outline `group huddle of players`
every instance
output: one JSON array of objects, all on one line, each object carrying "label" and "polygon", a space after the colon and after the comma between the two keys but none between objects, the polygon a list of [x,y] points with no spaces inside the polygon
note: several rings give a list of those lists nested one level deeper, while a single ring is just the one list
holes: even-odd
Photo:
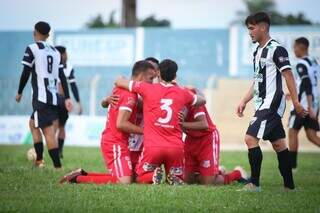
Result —
[{"label": "group huddle of players", "polygon": [[[320,147],[320,139],[316,134],[319,129],[318,118],[319,101],[318,82],[319,67],[315,60],[308,56],[309,41],[303,37],[295,39],[294,50],[298,62],[293,76],[287,50],[269,36],[270,18],[266,13],[260,12],[247,17],[246,24],[253,42],[259,44],[253,55],[254,75],[254,82],[236,109],[238,116],[242,117],[247,103],[254,99],[255,113],[245,136],[251,173],[249,178],[242,167],[238,166],[228,173],[219,166],[220,139],[218,130],[210,117],[205,105],[205,97],[197,88],[180,86],[177,80],[178,65],[174,60],[166,59],[160,62],[152,57],[137,62],[133,65],[131,79],[119,78],[114,82],[115,86],[110,95],[102,100],[101,106],[108,109],[105,129],[101,136],[101,150],[108,173],[87,172],[82,169],[78,169],[67,174],[61,178],[60,183],[93,183],[97,184],[116,183],[128,184],[132,183],[159,184],[165,181],[171,185],[191,184],[222,185],[237,181],[245,184],[244,191],[260,191],[260,176],[262,153],[258,143],[260,139],[269,140],[277,154],[280,174],[283,178],[285,191],[295,189],[292,171],[297,165],[297,135],[303,125],[309,140]],[[66,59],[61,58],[66,51],[64,47],[54,47],[45,42],[49,35],[50,27],[48,23],[39,22],[35,25],[34,36],[35,42],[27,47],[22,62],[24,66],[16,99],[19,103],[22,93],[31,73],[33,94],[32,102],[33,111],[29,124],[37,157],[35,163],[36,167],[44,167],[43,146],[40,128],[45,138],[49,154],[56,169],[61,168],[61,163],[64,129],[59,131],[59,143],[57,143],[57,119],[59,118],[60,126],[64,127],[67,117],[67,111],[71,111],[72,105],[68,91],[67,74],[70,83],[74,82],[73,72],[67,69]],[[285,110],[285,97],[282,86],[282,78],[285,79],[293,105],[291,112],[289,126],[289,152],[285,139],[285,133],[281,119]],[[76,87],[70,85],[78,103],[81,103]],[[58,93],[58,80],[61,86]]]}]

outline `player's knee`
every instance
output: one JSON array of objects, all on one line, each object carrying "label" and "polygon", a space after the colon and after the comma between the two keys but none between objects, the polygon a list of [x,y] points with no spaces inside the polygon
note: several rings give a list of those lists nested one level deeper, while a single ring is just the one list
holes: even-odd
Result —
[{"label": "player's knee", "polygon": [[125,184],[125,185],[133,183],[132,182],[132,177],[130,176],[124,176],[120,178],[119,177],[118,182],[121,184]]},{"label": "player's knee", "polygon": [[286,149],[287,147],[284,139],[282,139],[272,142],[273,149],[277,152],[280,152]]},{"label": "player's knee", "polygon": [[245,138],[245,143],[247,144],[248,148],[252,148],[258,146],[258,142],[257,139],[249,135],[246,135]]}]

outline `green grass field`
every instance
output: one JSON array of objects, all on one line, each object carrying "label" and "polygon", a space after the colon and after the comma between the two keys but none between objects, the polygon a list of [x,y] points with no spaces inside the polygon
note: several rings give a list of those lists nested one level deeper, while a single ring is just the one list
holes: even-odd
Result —
[{"label": "green grass field", "polygon": [[[299,155],[299,171],[295,174],[295,178],[297,187],[296,191],[287,193],[283,191],[282,181],[277,168],[276,154],[272,153],[264,153],[261,182],[263,191],[259,193],[237,192],[241,185],[237,184],[218,187],[208,187],[195,185],[174,187],[163,184],[159,186],[133,184],[129,186],[115,185],[59,185],[58,180],[63,174],[73,169],[81,167],[89,171],[105,171],[99,148],[65,147],[64,171],[54,171],[46,151],[46,168],[42,170],[36,169],[26,159],[26,153],[30,146],[0,146],[0,212],[18,211],[23,212],[130,212],[320,212],[320,158],[319,153],[303,153]],[[236,165],[242,165],[248,170],[247,153],[243,152],[222,152],[221,157],[221,163],[231,170]]]}]

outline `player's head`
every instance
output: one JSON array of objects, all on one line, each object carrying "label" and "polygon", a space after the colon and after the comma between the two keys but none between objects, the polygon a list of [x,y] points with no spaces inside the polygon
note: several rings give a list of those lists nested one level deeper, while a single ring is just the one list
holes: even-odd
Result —
[{"label": "player's head", "polygon": [[245,23],[249,31],[249,34],[252,39],[252,40],[254,43],[258,42],[262,39],[269,34],[270,22],[270,18],[268,14],[264,12],[257,12],[257,13],[250,15],[246,18]]},{"label": "player's head", "polygon": [[36,41],[43,40],[45,41],[49,36],[50,29],[51,29],[49,24],[46,22],[40,21],[36,23],[34,27],[34,40]]},{"label": "player's head", "polygon": [[164,59],[159,65],[161,81],[162,80],[166,82],[171,82],[176,78],[176,74],[178,70],[178,66],[175,61],[168,59]]},{"label": "player's head", "polygon": [[152,57],[147,57],[145,60],[151,63],[154,67],[156,72],[156,76],[154,80],[156,80],[153,82],[157,82],[160,80],[158,80],[160,77],[160,75],[159,62],[156,58]]},{"label": "player's head", "polygon": [[155,75],[155,70],[152,64],[145,60],[140,60],[142,61],[137,61],[134,65],[132,69],[132,79],[136,81],[144,81],[150,83],[152,83],[152,81],[156,74]]},{"label": "player's head", "polygon": [[296,57],[300,58],[303,57],[308,54],[309,42],[307,38],[303,37],[300,37],[296,39],[294,43],[294,52],[296,56]]},{"label": "player's head", "polygon": [[59,45],[54,47],[59,51],[59,52],[61,56],[62,60],[62,63],[66,64],[64,63],[66,63],[68,58],[67,54],[66,47]]}]

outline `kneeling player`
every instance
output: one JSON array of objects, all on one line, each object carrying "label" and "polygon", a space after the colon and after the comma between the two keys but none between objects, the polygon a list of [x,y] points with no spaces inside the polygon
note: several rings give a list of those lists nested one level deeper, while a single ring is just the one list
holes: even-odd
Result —
[{"label": "kneeling player", "polygon": [[[117,183],[130,184],[132,181],[132,168],[128,146],[129,133],[139,134],[143,134],[143,129],[135,124],[137,107],[137,95],[126,90],[116,87],[113,91],[113,95],[119,97],[119,102],[115,105],[110,105],[108,112],[108,117],[106,127],[102,134],[101,145],[101,149],[106,165],[111,174],[87,173],[80,169],[70,173],[62,178],[60,182],[62,183],[66,181],[74,183]],[[139,81],[146,81],[151,83],[154,77],[155,73],[152,65],[145,61],[139,61],[135,63],[132,72],[132,80]]]},{"label": "kneeling player", "polygon": [[223,184],[229,184],[234,181],[242,180],[248,178],[245,172],[239,165],[231,173],[222,174],[219,170],[220,141],[219,133],[216,127],[210,117],[205,106],[201,106],[199,107],[189,107],[185,120],[184,119],[183,115],[180,115],[182,129],[183,128],[186,134],[185,145],[185,181],[190,184],[196,183],[220,185]]}]

